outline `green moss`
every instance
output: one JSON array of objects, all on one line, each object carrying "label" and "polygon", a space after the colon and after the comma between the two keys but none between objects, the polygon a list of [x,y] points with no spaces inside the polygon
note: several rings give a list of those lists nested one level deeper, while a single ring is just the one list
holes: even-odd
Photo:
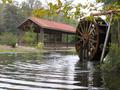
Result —
[{"label": "green moss", "polygon": [[93,16],[89,16],[84,18],[86,19],[84,20],[93,21],[94,21],[94,17]]}]

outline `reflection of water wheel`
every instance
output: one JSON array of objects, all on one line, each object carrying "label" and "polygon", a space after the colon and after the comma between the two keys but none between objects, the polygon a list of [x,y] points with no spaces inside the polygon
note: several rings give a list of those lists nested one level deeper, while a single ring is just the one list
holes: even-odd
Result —
[{"label": "reflection of water wheel", "polygon": [[[95,18],[92,20],[85,18],[81,20],[80,21],[76,30],[76,39],[77,41],[75,45],[76,49],[77,52],[80,58],[80,59],[85,60],[83,59],[92,60],[100,59],[101,53],[102,53],[102,49],[104,42],[106,34],[106,33],[108,26],[106,22],[100,18]],[[108,41],[110,41],[109,39]],[[107,51],[106,52],[107,54]]]}]

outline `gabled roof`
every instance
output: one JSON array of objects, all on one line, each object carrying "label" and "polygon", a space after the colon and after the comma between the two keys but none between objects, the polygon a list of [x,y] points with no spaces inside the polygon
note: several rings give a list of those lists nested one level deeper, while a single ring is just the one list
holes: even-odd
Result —
[{"label": "gabled roof", "polygon": [[60,23],[53,21],[46,20],[34,17],[29,17],[28,19],[23,22],[23,23],[18,26],[19,29],[23,24],[24,26],[24,23],[28,21],[29,20],[30,20],[42,28],[46,28],[47,29],[61,31],[71,33],[75,33],[76,32],[76,28],[75,28],[71,26],[66,24]]}]

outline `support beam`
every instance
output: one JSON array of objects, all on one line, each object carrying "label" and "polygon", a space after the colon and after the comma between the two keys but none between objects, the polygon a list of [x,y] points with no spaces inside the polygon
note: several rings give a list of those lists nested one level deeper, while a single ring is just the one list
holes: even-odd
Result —
[{"label": "support beam", "polygon": [[39,42],[39,33],[37,31],[36,35],[37,33],[36,39],[38,45]]},{"label": "support beam", "polygon": [[101,60],[99,61],[103,62],[104,55],[107,43],[109,35],[110,29],[111,24],[113,16],[113,13],[111,13],[110,18],[110,20],[107,32],[106,34],[106,38],[105,39],[103,48],[101,58]]},{"label": "support beam", "polygon": [[116,10],[111,10],[102,12],[94,13],[89,14],[92,16],[97,16],[104,15],[108,15],[114,13],[112,14],[120,12],[120,9]]},{"label": "support beam", "polygon": [[68,47],[68,33],[67,35],[67,49]]},{"label": "support beam", "polygon": [[22,43],[22,38],[25,32],[26,31],[20,30],[18,34],[18,44],[21,45]]},{"label": "support beam", "polygon": [[39,38],[39,42],[45,43],[44,42],[44,29],[42,28],[40,28]]},{"label": "support beam", "polygon": [[120,20],[119,19],[117,20],[118,24],[117,34],[118,46],[119,48],[120,44],[120,39],[119,41],[120,37],[119,39],[120,29],[119,31],[120,27],[120,23],[119,22]]},{"label": "support beam", "polygon": [[57,46],[57,40],[56,42],[57,37],[55,36],[57,36],[55,32],[54,37],[54,46],[56,50]]}]

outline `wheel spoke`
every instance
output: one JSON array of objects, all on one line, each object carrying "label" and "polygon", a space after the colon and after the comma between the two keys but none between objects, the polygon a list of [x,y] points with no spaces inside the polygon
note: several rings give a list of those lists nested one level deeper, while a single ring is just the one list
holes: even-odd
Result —
[{"label": "wheel spoke", "polygon": [[91,21],[84,19],[79,22],[79,26],[77,28],[77,33],[76,31],[77,34],[76,35],[78,42],[77,42],[79,46],[80,44],[79,48],[76,49],[80,49],[79,52],[79,54],[80,58],[84,60],[84,59],[91,60],[94,56],[97,50],[98,45],[98,41],[99,37],[98,36],[98,32],[95,24],[94,21]]},{"label": "wheel spoke", "polygon": [[79,32],[81,31],[77,29],[78,33],[82,36],[83,33],[81,32]]},{"label": "wheel spoke", "polygon": [[95,32],[93,31],[95,30],[93,27],[92,29],[90,29],[89,35]]},{"label": "wheel spoke", "polygon": [[90,32],[90,31],[92,24],[91,22],[89,25],[88,32]]},{"label": "wheel spoke", "polygon": [[88,21],[85,21],[85,25],[84,23],[85,27],[85,31],[87,34],[87,31]]},{"label": "wheel spoke", "polygon": [[80,29],[83,34],[84,32],[84,30],[81,24],[83,22],[80,22],[79,25],[81,28]]},{"label": "wheel spoke", "polygon": [[91,47],[91,48],[95,49],[95,47],[90,41],[89,43]]},{"label": "wheel spoke", "polygon": [[79,44],[83,41],[81,39],[77,41],[76,44]]},{"label": "wheel spoke", "polygon": [[85,23],[86,27],[86,31],[88,34],[89,22],[90,21],[86,21],[86,25]]},{"label": "wheel spoke", "polygon": [[90,39],[92,39],[96,40],[97,39],[96,35],[90,35]]},{"label": "wheel spoke", "polygon": [[97,41],[93,39],[89,39],[89,41],[91,41],[93,43],[97,43]]},{"label": "wheel spoke", "polygon": [[76,35],[77,39],[78,39],[82,41],[83,39],[83,37],[82,36]]}]

